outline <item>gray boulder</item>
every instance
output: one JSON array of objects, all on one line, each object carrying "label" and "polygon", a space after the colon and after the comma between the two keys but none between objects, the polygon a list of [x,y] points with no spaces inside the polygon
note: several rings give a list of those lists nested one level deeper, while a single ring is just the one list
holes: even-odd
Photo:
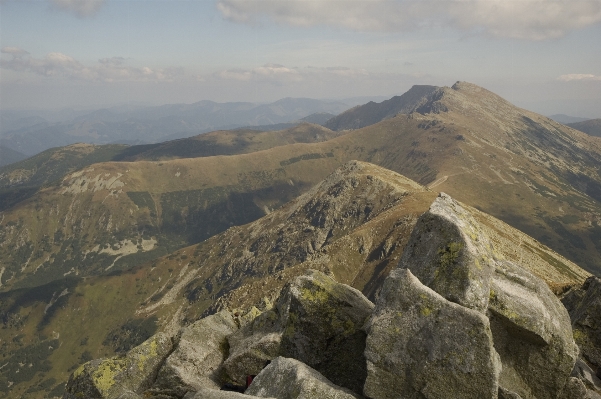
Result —
[{"label": "gray boulder", "polygon": [[597,373],[601,375],[601,279],[593,276],[588,278],[580,289],[570,293],[564,298],[564,302],[569,311],[575,339],[581,350],[583,357],[597,369]]},{"label": "gray boulder", "polygon": [[366,352],[368,374],[364,389],[365,395],[373,399],[399,398],[410,399],[460,397],[464,399],[472,399],[498,398],[498,380],[501,369],[501,362],[493,346],[493,340],[488,319],[481,313],[451,302],[424,285],[408,269],[395,269],[385,281],[373,315],[366,325],[368,334]]},{"label": "gray boulder", "polygon": [[597,377],[592,369],[581,359],[577,359],[576,363],[572,372],[571,376],[576,377],[583,381],[588,390],[597,390],[601,392],[601,380]]},{"label": "gray boulder", "polygon": [[483,312],[487,310],[490,288],[490,282],[494,267],[495,254],[491,243],[479,224],[467,210],[446,194],[440,193],[427,212],[422,215],[413,230],[398,267],[409,269],[421,282],[447,299],[463,306]]},{"label": "gray boulder", "polygon": [[201,388],[219,388],[222,384],[221,376],[222,370],[221,366],[228,354],[228,346],[227,337],[236,331],[238,327],[230,313],[225,310],[202,319],[182,329],[181,336],[177,347],[168,357],[159,372],[154,387],[163,392],[170,391],[174,396],[181,397],[189,391],[196,391]]},{"label": "gray boulder", "polygon": [[140,393],[149,388],[154,381],[160,367],[173,348],[173,343],[171,338],[165,334],[158,333],[140,345],[130,350],[125,356],[106,359],[97,359],[84,364],[74,371],[69,380],[66,387],[65,399],[87,398],[92,399],[105,399],[134,398]]},{"label": "gray boulder", "polygon": [[250,386],[245,393],[247,395],[256,396],[264,398],[271,397],[279,399],[357,399],[361,397],[347,389],[337,386],[324,377],[322,374],[297,360],[289,358],[277,357],[257,375]]},{"label": "gray boulder", "polygon": [[408,244],[399,264],[399,268],[407,268],[424,284],[448,300],[477,311],[489,317],[495,349],[500,355],[503,367],[500,377],[500,385],[525,399],[538,398],[554,398],[562,391],[575,362],[578,350],[573,340],[569,318],[566,310],[544,282],[516,264],[506,260],[494,247],[486,232],[487,228],[476,221],[469,210],[442,192],[415,226]]},{"label": "gray boulder", "polygon": [[334,383],[360,393],[367,373],[364,353],[366,334],[361,328],[370,315],[374,305],[357,290],[347,285],[338,283],[330,277],[318,271],[310,270],[303,276],[297,277],[293,282],[285,287],[272,310],[262,314],[253,321],[229,337],[230,355],[224,364],[225,369],[230,377],[238,383],[242,383],[247,374],[257,375],[269,360],[279,356],[294,358],[314,368]]},{"label": "gray boulder", "polygon": [[523,399],[516,393],[508,390],[502,387],[499,387],[498,395],[498,399]]},{"label": "gray boulder", "polygon": [[570,377],[567,382],[560,397],[562,399],[586,399],[588,393],[586,388],[583,382],[579,379],[575,377]]},{"label": "gray boulder", "polygon": [[502,386],[519,394],[523,399],[536,398],[554,398],[561,392],[574,366],[578,353],[578,349],[574,342],[568,315],[566,310],[544,282],[517,265],[507,261],[498,260],[492,279],[488,312],[496,350],[500,355],[503,365],[500,381]]},{"label": "gray boulder", "polygon": [[239,392],[224,391],[213,389],[206,388],[202,388],[197,391],[188,393],[182,399],[249,399],[257,396],[251,396],[247,394],[237,393]]}]

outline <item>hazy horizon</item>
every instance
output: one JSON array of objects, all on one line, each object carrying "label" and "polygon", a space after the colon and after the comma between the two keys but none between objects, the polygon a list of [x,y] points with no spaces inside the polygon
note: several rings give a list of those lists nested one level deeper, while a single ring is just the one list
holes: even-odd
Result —
[{"label": "hazy horizon", "polygon": [[416,84],[450,86],[460,80],[478,84],[520,106],[545,115],[560,114],[601,119],[601,52],[595,50],[601,37],[601,2],[596,0],[563,2],[550,0],[536,1],[471,0],[455,1],[415,1],[371,0],[347,2],[333,1],[208,0],[172,1],[62,0],[0,1],[1,48],[0,69],[0,109],[95,109],[118,105],[146,103],[150,106],[203,101],[268,103],[284,98],[338,99],[369,96],[389,98],[403,93]]}]

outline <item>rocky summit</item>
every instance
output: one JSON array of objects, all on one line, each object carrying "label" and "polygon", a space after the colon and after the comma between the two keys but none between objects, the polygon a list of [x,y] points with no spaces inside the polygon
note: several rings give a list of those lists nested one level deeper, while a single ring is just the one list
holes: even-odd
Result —
[{"label": "rocky summit", "polygon": [[[528,270],[527,265],[507,258],[489,233],[491,228],[480,222],[475,211],[441,193],[416,223],[400,261],[384,281],[373,303],[354,287],[335,281],[333,275],[309,269],[284,285],[275,301],[259,309],[253,306],[245,312],[224,309],[187,326],[171,336],[161,332],[121,356],[90,361],[74,371],[69,380],[64,398],[115,399],[119,398],[192,399],[208,398],[227,399],[254,397],[285,399],[304,398],[437,399],[448,398],[599,399],[598,340],[601,313],[597,309],[601,296],[599,279],[593,277],[564,295],[570,314],[543,280]],[[573,327],[581,347],[581,352],[572,335]]]}]

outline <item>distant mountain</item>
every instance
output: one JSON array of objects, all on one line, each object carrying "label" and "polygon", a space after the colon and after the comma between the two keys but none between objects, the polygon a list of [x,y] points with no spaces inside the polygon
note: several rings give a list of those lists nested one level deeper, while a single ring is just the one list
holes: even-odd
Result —
[{"label": "distant mountain", "polygon": [[0,146],[0,167],[11,164],[17,162],[26,158],[26,155],[3,146]]},{"label": "distant mountain", "polygon": [[245,130],[270,131],[276,131],[281,130],[288,129],[301,124],[305,123],[309,123],[316,124],[324,126],[327,121],[336,116],[336,115],[328,113],[316,113],[308,116],[299,120],[286,123],[281,123],[265,125],[253,126],[247,126],[235,129],[238,130]]},{"label": "distant mountain", "polygon": [[299,120],[315,113],[329,113],[336,114],[350,108],[346,103],[300,98],[285,98],[270,104],[259,104],[243,102],[223,103],[204,101],[192,104],[175,104],[156,107],[131,108],[127,107],[121,109],[116,107],[98,110],[83,115],[79,115],[68,121],[52,123],[46,121],[33,124],[17,118],[20,114],[10,114],[10,118],[17,119],[10,125],[20,127],[5,132],[0,140],[1,145],[30,156],[50,148],[63,146],[79,142],[98,144],[143,142],[151,143],[187,137],[214,130],[235,128],[245,126],[256,126],[286,123]]},{"label": "distant mountain", "polygon": [[330,129],[335,130],[357,129],[374,124],[383,120],[391,118],[400,113],[408,113],[414,110],[424,98],[438,88],[436,86],[416,85],[401,96],[396,96],[380,103],[370,102],[364,105],[357,106],[327,121],[324,126]]},{"label": "distant mountain", "polygon": [[329,113],[323,112],[319,112],[321,113],[315,113],[301,119],[299,120],[305,122],[312,123],[324,126],[327,121],[335,117],[336,115]]},{"label": "distant mountain", "polygon": [[601,119],[592,119],[584,121],[573,123],[569,123],[566,125],[593,136],[601,137]]},{"label": "distant mountain", "polygon": [[589,118],[576,117],[563,114],[555,114],[550,116],[549,117],[549,118],[554,120],[563,124],[567,124],[581,122],[588,120]]}]

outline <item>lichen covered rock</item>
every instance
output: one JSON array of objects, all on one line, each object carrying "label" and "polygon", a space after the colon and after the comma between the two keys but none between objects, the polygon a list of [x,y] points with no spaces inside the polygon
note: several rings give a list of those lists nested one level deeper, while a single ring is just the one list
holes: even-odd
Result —
[{"label": "lichen covered rock", "polygon": [[155,379],[159,368],[173,348],[172,338],[162,333],[155,335],[140,345],[129,351],[125,356],[106,359],[93,360],[79,367],[71,376],[66,387],[65,399],[72,399],[84,397],[91,399],[116,399],[122,397],[130,397],[149,388]]},{"label": "lichen covered rock", "polygon": [[408,269],[395,269],[384,283],[373,315],[366,327],[368,334],[366,352],[368,374],[364,389],[365,395],[373,399],[404,398],[444,398],[455,397],[481,399],[498,397],[498,379],[501,369],[500,359],[495,351],[488,319],[481,313],[451,302],[424,285]]},{"label": "lichen covered rock", "polygon": [[482,229],[467,210],[446,194],[441,193],[427,212],[422,215],[415,226],[398,267],[409,269],[421,282],[447,299],[463,306],[483,312],[487,309],[490,287],[490,281],[494,268],[495,255],[490,240],[482,233]]},{"label": "lichen covered rock", "polygon": [[279,399],[357,399],[360,397],[347,389],[337,386],[327,379],[317,371],[297,360],[289,358],[277,357],[255,378],[245,394],[264,398],[271,397]]},{"label": "lichen covered rock", "polygon": [[493,336],[495,349],[500,356],[503,366],[499,383],[509,392],[514,392],[524,399],[557,397],[564,387],[575,362],[578,350],[573,339],[568,315],[565,309],[544,282],[518,265],[507,260],[496,250],[486,233],[486,228],[476,221],[468,207],[463,206],[442,192],[416,225],[399,266],[411,270],[420,281],[450,301],[480,312],[490,318],[490,326]]},{"label": "lichen covered rock", "polygon": [[177,347],[169,356],[160,370],[154,385],[157,390],[170,391],[176,396],[180,397],[190,391],[195,391],[201,388],[219,388],[222,384],[220,372],[222,372],[221,366],[228,354],[228,346],[227,337],[237,330],[238,327],[229,311],[225,310],[202,319],[182,329],[181,336]]},{"label": "lichen covered rock", "polygon": [[310,270],[303,276],[298,277],[284,288],[273,309],[259,316],[252,322],[230,337],[230,356],[225,363],[225,368],[228,374],[234,381],[241,383],[246,375],[259,373],[268,361],[279,355],[297,359],[316,369],[333,382],[360,393],[366,376],[365,358],[363,354],[366,336],[362,326],[371,313],[374,305],[357,290],[347,285],[338,283],[330,277],[318,271]]}]

